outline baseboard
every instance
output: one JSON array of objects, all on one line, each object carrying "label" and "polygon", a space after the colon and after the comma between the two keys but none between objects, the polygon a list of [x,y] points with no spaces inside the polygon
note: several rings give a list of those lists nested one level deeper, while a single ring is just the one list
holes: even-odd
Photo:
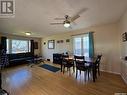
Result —
[{"label": "baseboard", "polygon": [[122,78],[127,85],[127,80],[124,78],[125,77],[121,75]]},{"label": "baseboard", "polygon": [[124,76],[123,76],[119,73],[110,71],[100,70],[103,72],[111,73],[115,74],[120,75],[125,83],[126,85],[127,83],[127,81]]},{"label": "baseboard", "polygon": [[121,74],[117,72],[110,71],[100,70],[103,72],[111,73],[119,75],[121,75]]}]

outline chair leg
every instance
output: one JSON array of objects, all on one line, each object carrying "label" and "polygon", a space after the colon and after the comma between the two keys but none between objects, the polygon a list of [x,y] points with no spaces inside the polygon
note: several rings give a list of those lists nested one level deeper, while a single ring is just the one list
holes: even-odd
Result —
[{"label": "chair leg", "polygon": [[75,72],[75,66],[73,66],[73,72]]},{"label": "chair leg", "polygon": [[76,68],[76,78],[77,80],[77,75],[78,71]]},{"label": "chair leg", "polygon": [[84,71],[84,74],[85,80],[86,82],[87,72],[88,71]]},{"label": "chair leg", "polygon": [[90,68],[90,75],[92,78],[92,68]]},{"label": "chair leg", "polygon": [[81,69],[80,71],[80,76],[81,74]]},{"label": "chair leg", "polygon": [[88,70],[88,81],[89,79],[89,68]]}]

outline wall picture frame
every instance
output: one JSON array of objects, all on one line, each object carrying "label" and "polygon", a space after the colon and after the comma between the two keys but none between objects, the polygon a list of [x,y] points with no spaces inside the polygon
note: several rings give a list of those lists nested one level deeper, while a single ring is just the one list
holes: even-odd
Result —
[{"label": "wall picture frame", "polygon": [[38,49],[38,42],[34,42],[34,49]]},{"label": "wall picture frame", "polygon": [[64,43],[64,41],[62,40],[60,40],[60,43]]},{"label": "wall picture frame", "polygon": [[60,43],[59,39],[57,42],[58,43]]},{"label": "wall picture frame", "polygon": [[55,47],[55,40],[48,40],[48,49],[54,49]]},{"label": "wall picture frame", "polygon": [[70,43],[70,39],[66,39],[67,44],[69,41]]},{"label": "wall picture frame", "polygon": [[127,41],[127,32],[126,32],[122,34],[122,40],[123,42]]}]

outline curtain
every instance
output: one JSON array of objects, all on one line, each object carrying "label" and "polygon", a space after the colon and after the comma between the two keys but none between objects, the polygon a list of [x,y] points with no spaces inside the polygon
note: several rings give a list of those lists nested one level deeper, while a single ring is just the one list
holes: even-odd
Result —
[{"label": "curtain", "polygon": [[7,47],[7,37],[1,37],[1,44],[2,48],[6,51]]},{"label": "curtain", "polygon": [[88,33],[89,37],[89,57],[94,57],[94,41],[93,36],[93,32],[90,32]]},{"label": "curtain", "polygon": [[31,54],[34,55],[34,40],[30,40],[31,44]]},{"label": "curtain", "polygon": [[9,65],[8,57],[6,53],[7,47],[7,38],[5,37],[1,37],[1,44],[2,48],[0,52],[0,67],[3,68],[8,65]]}]

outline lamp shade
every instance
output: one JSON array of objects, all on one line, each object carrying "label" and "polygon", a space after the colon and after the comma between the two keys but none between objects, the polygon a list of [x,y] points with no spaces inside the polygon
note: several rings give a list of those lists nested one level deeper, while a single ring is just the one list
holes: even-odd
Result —
[{"label": "lamp shade", "polygon": [[66,28],[70,27],[70,23],[65,23],[64,26]]}]

